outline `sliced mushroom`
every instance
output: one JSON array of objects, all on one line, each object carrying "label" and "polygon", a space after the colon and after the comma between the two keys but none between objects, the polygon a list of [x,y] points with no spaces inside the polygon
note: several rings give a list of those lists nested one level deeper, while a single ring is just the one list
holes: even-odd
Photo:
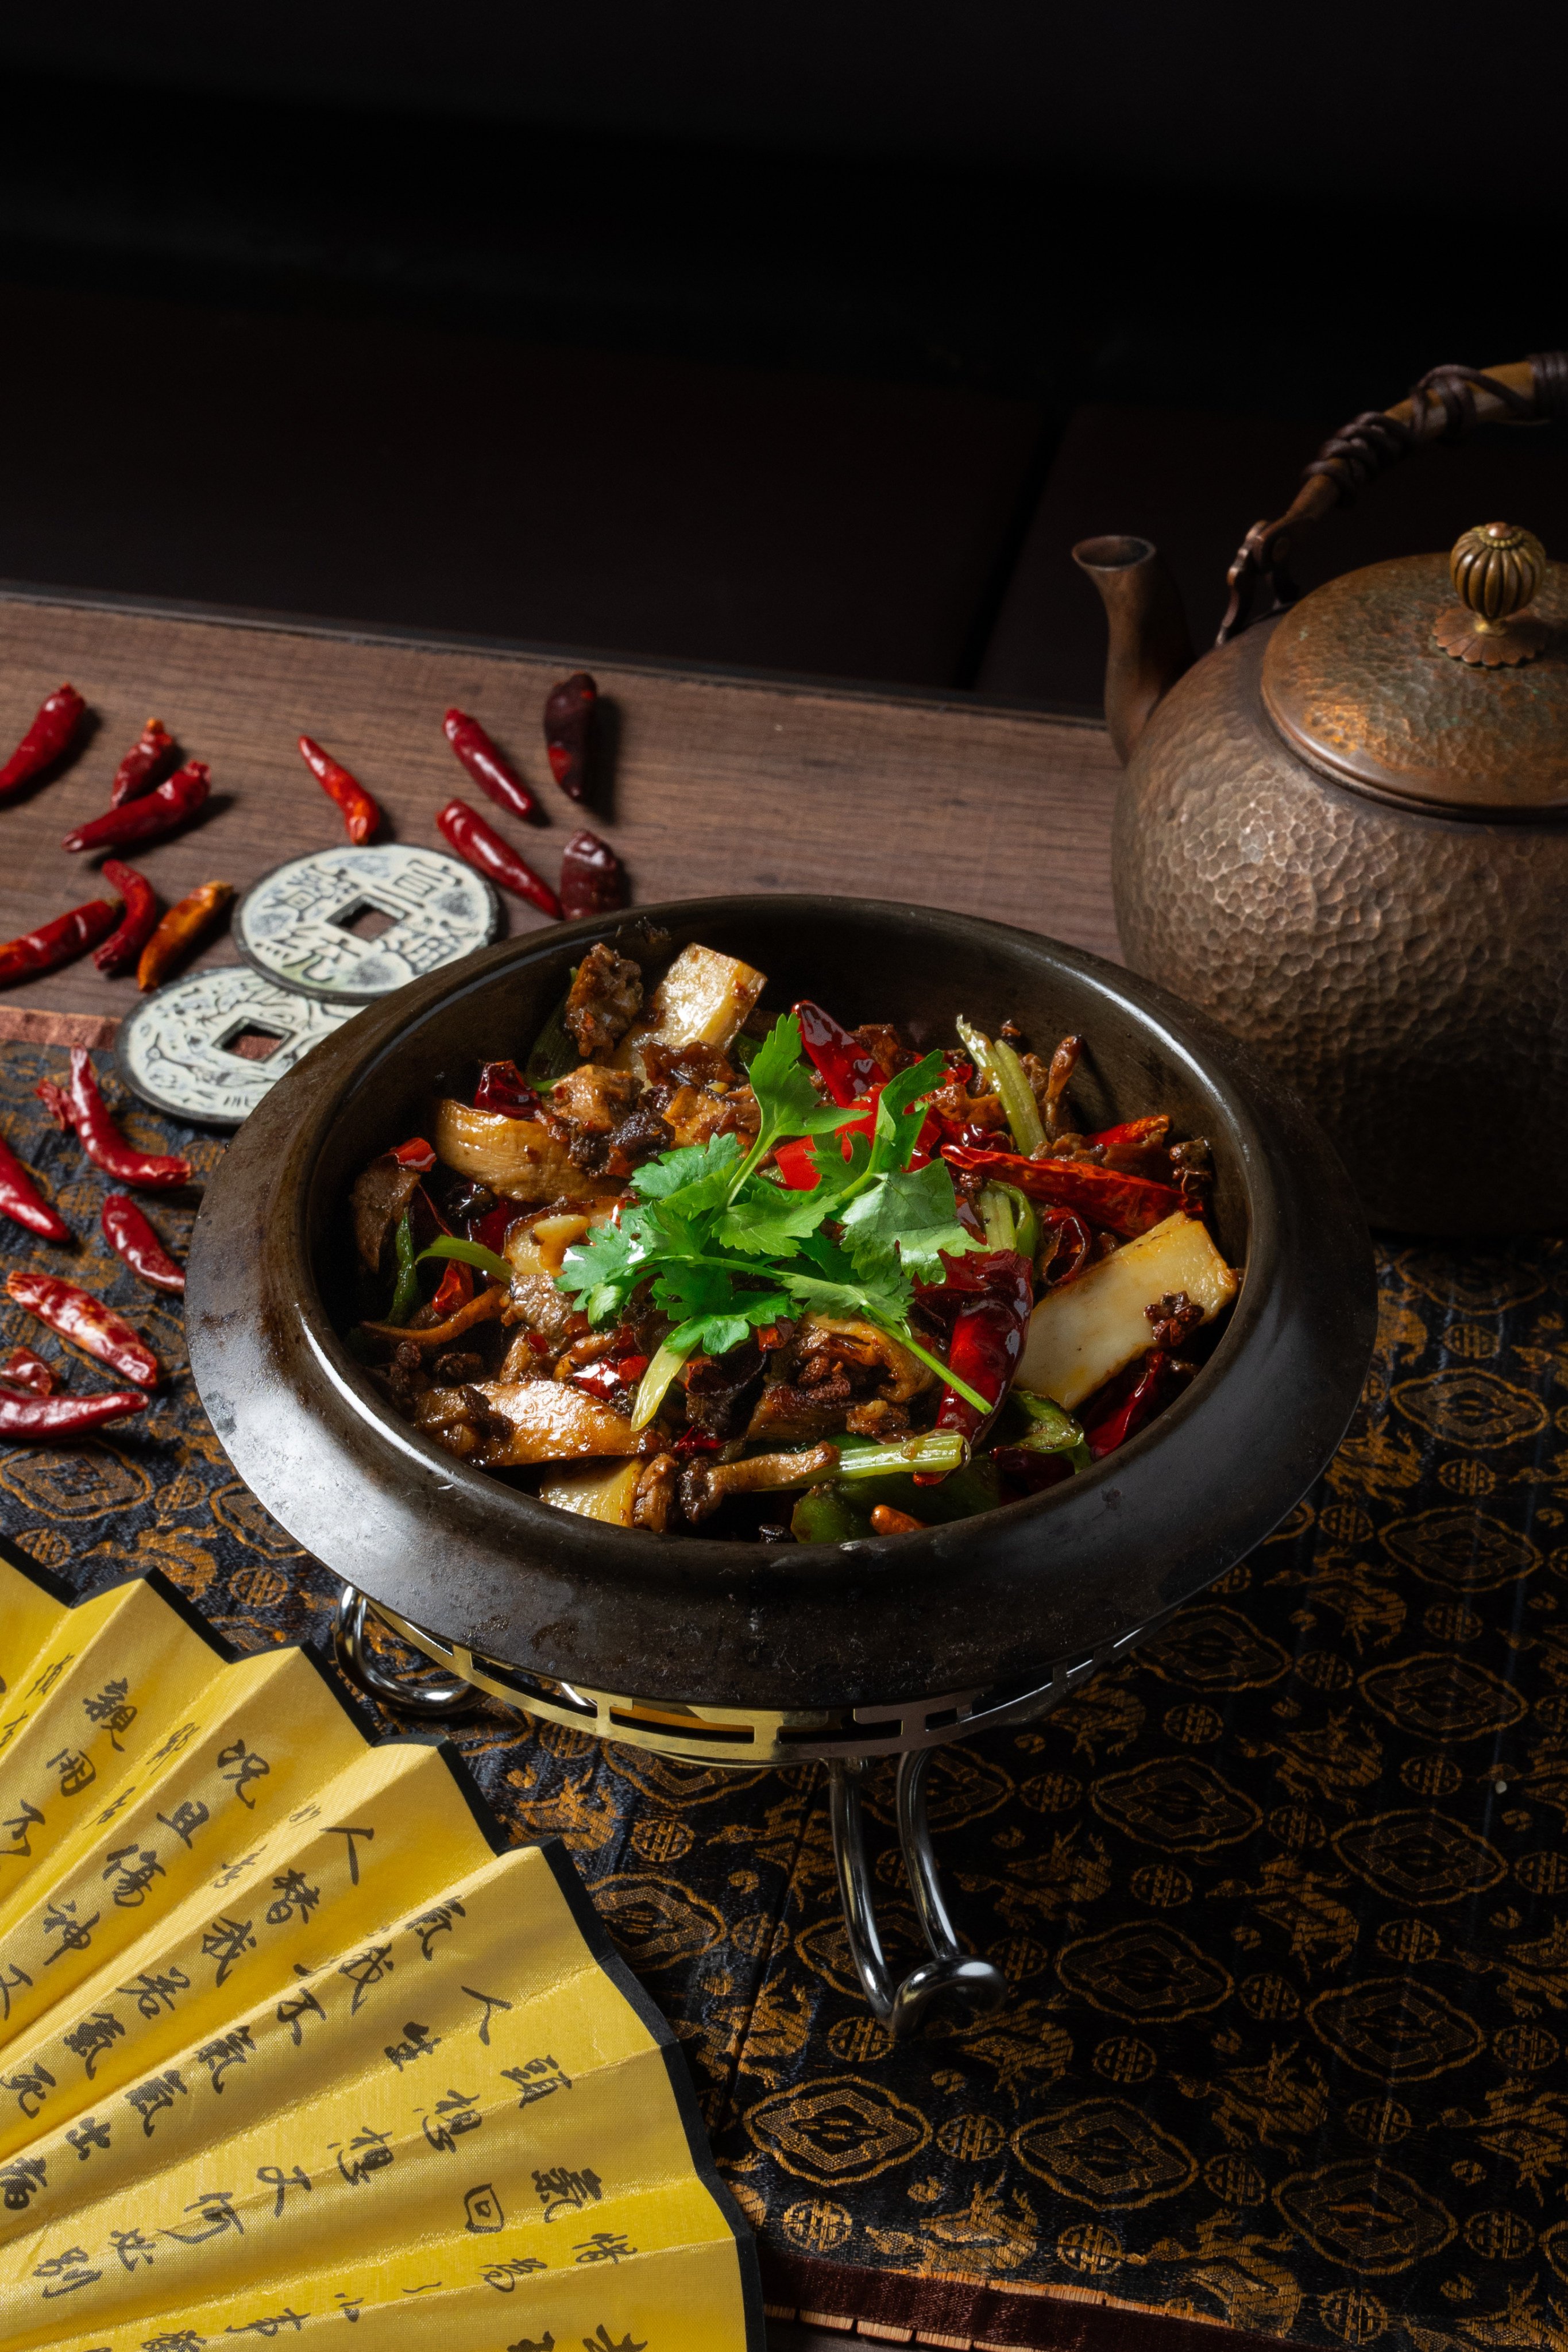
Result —
[{"label": "sliced mushroom", "polygon": [[373,1273],[379,1269],[392,1232],[403,1217],[421,1180],[421,1171],[405,1167],[388,1151],[370,1162],[355,1180],[351,1195],[351,1212],[356,1248],[362,1263]]},{"label": "sliced mushroom", "polygon": [[726,1463],[691,1462],[681,1477],[680,1499],[686,1517],[695,1524],[710,1516],[726,1496],[736,1493],[776,1490],[807,1486],[816,1480],[832,1475],[838,1464],[838,1448],[826,1443],[808,1451],[756,1455]]}]

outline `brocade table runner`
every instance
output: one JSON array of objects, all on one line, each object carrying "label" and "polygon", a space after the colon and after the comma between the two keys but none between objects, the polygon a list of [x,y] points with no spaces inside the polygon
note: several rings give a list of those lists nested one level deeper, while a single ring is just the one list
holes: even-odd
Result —
[{"label": "brocade table runner", "polygon": [[[823,1774],[690,1769],[481,1708],[452,1731],[495,1809],[520,1838],[563,1835],[613,1937],[682,2039],[721,2169],[757,2230],[771,2306],[900,2341],[1011,2347],[1163,2342],[1154,2313],[1308,2344],[1480,2352],[1568,2341],[1568,2086],[1560,2049],[1568,1994],[1568,1633],[1557,1623],[1568,1596],[1568,1255],[1550,1243],[1489,1255],[1382,1247],[1380,1345],[1362,1410],[1334,1465],[1279,1534],[1185,1610],[1157,1642],[1039,1727],[943,1750],[931,1771],[932,1826],[962,1932],[1008,1973],[1012,2004],[972,2026],[941,2019],[896,2053],[858,1993],[840,1925]],[[130,1569],[159,1570],[239,1647],[328,1641],[337,1587],[249,1498],[194,1399],[176,1307],[126,1273],[98,1235],[105,1181],[45,1119],[32,1087],[65,1065],[58,1048],[16,1043],[0,1049],[0,1128],[84,1239],[74,1265],[9,1226],[10,1259],[71,1272],[133,1315],[171,1370],[146,1417],[69,1446],[0,1452],[0,1534],[84,1593]],[[882,1767],[869,1790],[889,1947],[907,1966],[918,1949]],[[135,1109],[130,1132],[211,1170],[223,1145]],[[62,1360],[70,1353],[7,1306],[0,1334]],[[154,1199],[153,1220],[183,1255],[193,1213]],[[107,1385],[73,1357],[70,1386]]]}]

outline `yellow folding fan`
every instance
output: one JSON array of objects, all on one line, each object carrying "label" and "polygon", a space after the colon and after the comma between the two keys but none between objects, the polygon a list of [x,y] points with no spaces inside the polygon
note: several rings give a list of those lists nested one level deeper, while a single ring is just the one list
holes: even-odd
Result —
[{"label": "yellow folding fan", "polygon": [[451,1748],[426,1738],[372,1742],[309,1654],[288,1648],[232,1659],[157,1578],[130,1581],[73,1607],[43,1578],[0,1561],[0,2342],[7,2352],[181,2352],[277,2340],[391,2352],[763,2352],[753,2248],[710,2161],[683,2065],[668,2030],[617,1958],[559,1846],[507,1848]]}]

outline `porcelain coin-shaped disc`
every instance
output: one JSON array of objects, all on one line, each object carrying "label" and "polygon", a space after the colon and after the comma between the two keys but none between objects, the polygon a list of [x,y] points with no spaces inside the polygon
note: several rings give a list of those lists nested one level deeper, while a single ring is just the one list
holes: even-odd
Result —
[{"label": "porcelain coin-shaped disc", "polygon": [[489,943],[502,929],[500,900],[489,884],[466,866],[437,851],[405,845],[357,847],[346,845],[292,859],[263,877],[247,892],[235,915],[233,931],[240,953],[258,971],[285,986],[331,1003],[365,1003]]},{"label": "porcelain coin-shaped disc", "polygon": [[353,1015],[352,1005],[334,1006],[279,987],[243,965],[200,970],[145,998],[121,1024],[115,1041],[120,1070],[127,1084],[152,1107],[177,1118],[220,1126],[239,1126],[279,1076]]}]

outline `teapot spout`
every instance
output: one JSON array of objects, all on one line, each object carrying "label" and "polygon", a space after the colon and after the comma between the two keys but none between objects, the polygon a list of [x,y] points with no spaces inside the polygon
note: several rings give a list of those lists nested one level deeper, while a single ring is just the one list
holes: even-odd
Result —
[{"label": "teapot spout", "polygon": [[1080,541],[1072,549],[1073,559],[1096,583],[1106,607],[1110,634],[1105,688],[1105,717],[1113,747],[1124,765],[1158,703],[1174,681],[1194,663],[1194,654],[1184,613],[1173,579],[1153,544],[1129,535],[1108,535]]}]

